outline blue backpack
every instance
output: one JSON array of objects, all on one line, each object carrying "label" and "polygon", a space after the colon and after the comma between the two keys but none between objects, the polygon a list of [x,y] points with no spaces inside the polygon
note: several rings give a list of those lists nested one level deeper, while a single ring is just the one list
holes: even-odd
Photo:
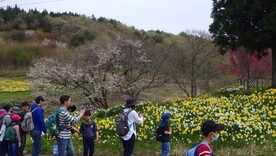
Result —
[{"label": "blue backpack", "polygon": [[207,142],[203,141],[201,143],[190,149],[183,155],[186,156],[196,156],[196,152],[199,146],[203,144],[207,145],[209,149],[210,149],[210,148]]}]

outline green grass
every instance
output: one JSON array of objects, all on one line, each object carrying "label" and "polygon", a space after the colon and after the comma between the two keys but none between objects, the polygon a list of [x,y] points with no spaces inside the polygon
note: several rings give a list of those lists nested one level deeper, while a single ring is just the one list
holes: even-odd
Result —
[{"label": "green grass", "polygon": [[28,69],[21,69],[19,70],[0,70],[0,77],[7,78],[12,79],[10,78],[14,79],[18,79],[16,80],[22,79],[26,79],[27,77],[26,72],[27,74]]},{"label": "green grass", "polygon": [[0,92],[0,102],[16,101],[27,100],[29,100],[31,97],[31,93],[29,91],[25,91],[23,92]]}]

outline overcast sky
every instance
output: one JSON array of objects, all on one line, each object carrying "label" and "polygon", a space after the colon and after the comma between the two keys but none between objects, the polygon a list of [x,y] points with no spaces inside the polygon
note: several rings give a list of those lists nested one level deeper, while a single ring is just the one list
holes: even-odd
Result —
[{"label": "overcast sky", "polygon": [[45,8],[47,11],[62,12],[69,12],[69,11],[83,15],[90,16],[94,15],[96,18],[103,17],[117,20],[129,26],[133,26],[138,29],[149,30],[159,30],[171,33],[178,34],[188,29],[191,30],[203,30],[208,31],[209,25],[213,22],[210,17],[212,6],[212,0],[0,0],[0,7],[15,6],[15,3],[19,7],[27,11],[35,8],[39,11],[43,11]]}]

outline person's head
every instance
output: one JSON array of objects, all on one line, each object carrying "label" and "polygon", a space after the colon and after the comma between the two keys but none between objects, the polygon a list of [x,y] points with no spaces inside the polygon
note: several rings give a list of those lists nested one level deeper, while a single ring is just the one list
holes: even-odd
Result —
[{"label": "person's head", "polygon": [[201,127],[201,131],[204,137],[212,139],[210,140],[213,141],[217,140],[219,136],[219,132],[225,129],[223,128],[226,127],[222,124],[218,124],[216,123],[212,120],[208,120],[204,121]]},{"label": "person's head", "polygon": [[18,106],[14,106],[10,109],[10,113],[13,114],[19,114],[20,112],[20,108]]},{"label": "person's head", "polygon": [[74,112],[76,109],[76,105],[69,105],[71,106],[67,107],[67,110],[70,112]]},{"label": "person's head", "polygon": [[28,102],[27,101],[23,101],[21,104],[21,109],[26,112],[29,111],[29,106],[30,106]]},{"label": "person's head", "polygon": [[125,107],[135,109],[135,105],[137,102],[138,101],[134,98],[131,97],[127,99],[126,102]]},{"label": "person's head", "polygon": [[7,112],[9,112],[12,107],[10,104],[5,104],[3,107],[3,109]]},{"label": "person's head", "polygon": [[89,121],[91,118],[91,111],[90,110],[86,110],[84,114],[84,117],[86,121]]},{"label": "person's head", "polygon": [[35,103],[39,104],[40,106],[44,105],[44,104],[46,100],[41,96],[37,96],[35,99]]},{"label": "person's head", "polygon": [[168,122],[171,117],[172,116],[168,113],[164,113],[164,115],[163,113],[161,117],[162,121],[167,122]]},{"label": "person's head", "polygon": [[68,108],[70,106],[71,102],[70,96],[68,95],[62,95],[60,98],[60,104],[64,107]]}]

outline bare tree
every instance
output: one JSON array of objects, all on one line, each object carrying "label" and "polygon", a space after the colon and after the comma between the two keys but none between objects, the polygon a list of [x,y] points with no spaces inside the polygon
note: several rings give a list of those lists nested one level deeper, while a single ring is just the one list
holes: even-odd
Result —
[{"label": "bare tree", "polygon": [[30,68],[30,72],[28,75],[31,81],[33,91],[37,92],[41,91],[45,94],[72,92],[85,96],[90,102],[93,107],[106,109],[109,107],[108,102],[108,93],[118,87],[124,95],[135,97],[138,97],[141,92],[146,89],[163,85],[167,80],[167,76],[164,74],[160,76],[161,68],[166,57],[161,55],[151,55],[144,49],[143,45],[140,41],[127,36],[117,34],[112,37],[101,38],[77,49],[72,52],[63,53],[55,58],[43,58],[35,61],[33,66]]},{"label": "bare tree", "polygon": [[212,58],[213,60],[219,54],[214,52],[216,51],[215,45],[211,43],[211,39],[209,34],[203,31],[187,31],[186,35],[183,35],[183,43],[179,47],[179,52],[175,56],[175,62],[171,69],[172,73],[172,76],[174,80],[178,85],[185,93],[189,97],[195,97],[197,94],[197,82],[199,78],[205,80],[205,84],[208,89],[209,84],[209,80],[211,77],[210,73]]},{"label": "bare tree", "polygon": [[124,36],[119,36],[121,37],[116,38],[116,42],[120,47],[122,51],[118,66],[120,67],[120,72],[116,73],[120,76],[120,82],[119,87],[122,93],[128,96],[137,98],[141,92],[147,89],[152,88],[159,87],[165,84],[169,79],[168,74],[164,73],[164,63],[166,60],[168,54],[165,47],[163,47],[160,45],[147,45],[142,43],[141,41]]},{"label": "bare tree", "polygon": [[88,98],[93,107],[100,108],[108,108],[107,98],[108,92],[117,85],[116,76],[110,71],[114,69],[114,64],[117,57],[118,59],[119,52],[115,45],[111,44],[108,42],[100,42],[99,44],[87,45],[82,48],[78,49],[72,53],[68,53],[67,55],[60,55],[56,58],[43,58],[35,61],[33,67],[30,67],[30,72],[28,75],[32,82],[34,91],[42,91],[47,94],[58,93],[68,91],[83,95]]}]

